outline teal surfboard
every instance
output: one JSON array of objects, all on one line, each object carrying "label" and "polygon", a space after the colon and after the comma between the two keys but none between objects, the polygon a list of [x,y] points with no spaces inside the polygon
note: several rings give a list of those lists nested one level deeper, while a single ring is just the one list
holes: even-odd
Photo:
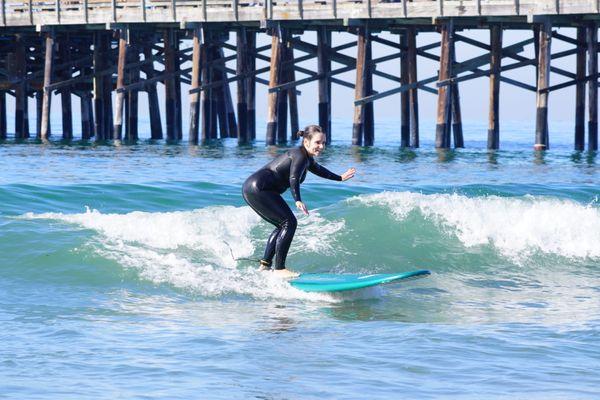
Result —
[{"label": "teal surfboard", "polygon": [[401,282],[414,279],[422,278],[431,274],[428,270],[419,270],[402,273],[394,274],[343,274],[317,273],[301,274],[299,277],[289,281],[292,286],[298,289],[308,292],[333,292],[353,290],[384,284]]}]

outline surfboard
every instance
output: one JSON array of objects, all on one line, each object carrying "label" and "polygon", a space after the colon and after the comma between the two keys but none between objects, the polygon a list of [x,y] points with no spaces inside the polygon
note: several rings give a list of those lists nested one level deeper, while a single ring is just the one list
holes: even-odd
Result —
[{"label": "surfboard", "polygon": [[393,274],[342,274],[320,273],[314,273],[302,274],[298,277],[289,281],[292,286],[300,290],[308,292],[334,292],[354,290],[384,284],[403,282],[409,280],[422,278],[430,275],[430,271],[426,270],[418,270],[408,272]]}]

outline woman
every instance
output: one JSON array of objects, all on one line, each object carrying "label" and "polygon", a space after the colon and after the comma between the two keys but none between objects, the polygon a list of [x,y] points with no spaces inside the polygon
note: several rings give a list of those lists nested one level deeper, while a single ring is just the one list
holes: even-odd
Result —
[{"label": "woman", "polygon": [[321,127],[314,125],[308,125],[304,131],[298,131],[298,136],[302,138],[302,145],[282,154],[250,176],[243,185],[243,197],[250,207],[264,219],[276,227],[268,239],[263,257],[260,261],[260,270],[270,270],[275,256],[274,273],[283,278],[292,278],[299,275],[287,269],[285,264],[288,251],[296,229],[297,221],[290,208],[281,196],[290,187],[297,208],[308,216],[308,211],[300,196],[300,185],[305,179],[307,170],[323,178],[340,181],[345,181],[353,177],[356,169],[350,168],[340,176],[333,173],[320,165],[313,158],[319,156],[325,147],[326,137]]}]

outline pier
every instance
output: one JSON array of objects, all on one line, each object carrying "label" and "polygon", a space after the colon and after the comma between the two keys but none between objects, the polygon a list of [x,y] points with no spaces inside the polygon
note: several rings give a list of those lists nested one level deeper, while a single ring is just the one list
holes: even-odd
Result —
[{"label": "pier", "polygon": [[[352,144],[372,147],[376,138],[373,102],[400,93],[398,142],[401,147],[419,147],[419,95],[437,95],[436,148],[464,147],[459,83],[474,79],[489,79],[488,149],[499,149],[501,144],[500,85],[511,85],[536,94],[535,130],[532,134],[532,146],[537,150],[549,150],[548,104],[552,93],[570,86],[577,88],[573,104],[575,111],[574,150],[598,150],[598,23],[600,19],[600,1],[530,0],[405,0],[393,2],[378,0],[134,0],[88,0],[22,1],[0,0],[0,139],[8,139],[7,118],[14,118],[14,139],[34,137],[46,141],[53,133],[50,115],[53,97],[61,96],[62,140],[74,139],[73,97],[80,98],[81,139],[101,141],[137,141],[139,113],[149,116],[151,138],[200,143],[217,138],[236,138],[241,145],[256,139],[256,101],[266,102],[266,145],[275,145],[296,139],[299,123],[298,96],[303,85],[316,82],[318,89],[318,123],[326,130],[328,141],[336,141],[331,128],[331,95],[334,84],[353,89],[355,95],[346,106],[354,108]],[[485,50],[486,54],[457,62],[456,45],[457,41]],[[536,66],[536,81],[523,82],[504,76],[505,71]],[[511,29],[531,32],[528,39],[504,47],[503,32]],[[438,74],[423,77],[416,65],[421,57],[439,63]],[[467,37],[460,32],[469,29],[488,29],[489,43]],[[553,65],[551,61],[570,56],[577,58],[573,72]],[[392,74],[377,70],[377,64],[400,59],[400,71]],[[420,32],[439,32],[439,42],[417,46]],[[332,35],[341,32],[353,34],[355,40],[338,46],[332,45]],[[372,43],[382,44],[395,51],[391,55],[373,57]],[[373,76],[387,80],[389,89],[374,91]],[[569,50],[552,53],[552,42],[558,40],[571,45]],[[256,99],[256,85],[268,85],[268,98]],[[299,63],[314,58],[317,62],[317,70],[304,69]],[[316,32],[316,43],[306,42],[300,35],[308,31]],[[270,35],[270,45],[257,46],[257,35]],[[560,27],[574,28],[576,35],[569,37],[555,31]],[[551,73],[569,79],[565,82],[550,86]],[[531,43],[536,47],[533,59],[520,53]],[[340,74],[355,72],[353,81],[339,79]],[[14,97],[14,110],[7,110],[7,95]],[[182,96],[189,96],[189,109],[183,109]],[[268,67],[256,68],[257,59],[270,63]],[[393,41],[379,36],[383,31],[397,38]],[[31,112],[36,112],[36,127],[29,123]],[[183,126],[183,113],[189,113],[189,126]],[[139,102],[139,92],[146,92],[147,102]],[[29,109],[29,98],[35,98],[35,111]],[[352,48],[355,56],[341,53]]]}]

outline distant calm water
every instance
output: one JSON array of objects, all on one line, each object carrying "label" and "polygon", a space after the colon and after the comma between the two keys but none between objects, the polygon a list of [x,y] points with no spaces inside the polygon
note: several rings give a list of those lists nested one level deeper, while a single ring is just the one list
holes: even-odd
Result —
[{"label": "distant calm water", "polygon": [[266,149],[262,141],[240,149],[232,139],[201,147],[158,143],[119,146],[49,143],[0,144],[0,398],[13,399],[441,399],[596,399],[600,397],[600,155],[572,151],[572,130],[553,123],[550,151],[542,155],[532,152],[533,128],[503,124],[502,150],[491,154],[485,150],[486,126],[472,123],[465,126],[466,149],[443,152],[433,150],[431,127],[424,127],[422,149],[399,150],[397,123],[377,124],[377,146],[366,150],[349,147],[349,123],[336,122],[334,135],[339,139],[319,161],[336,172],[353,165],[358,171],[355,179],[343,184],[309,177],[301,189],[312,215],[300,218],[288,265],[301,272],[396,272],[428,267],[431,278],[343,295],[305,294],[255,271],[253,262],[232,260],[230,245],[235,257],[259,257],[270,228],[244,204],[239,191],[245,177],[285,149]]}]

